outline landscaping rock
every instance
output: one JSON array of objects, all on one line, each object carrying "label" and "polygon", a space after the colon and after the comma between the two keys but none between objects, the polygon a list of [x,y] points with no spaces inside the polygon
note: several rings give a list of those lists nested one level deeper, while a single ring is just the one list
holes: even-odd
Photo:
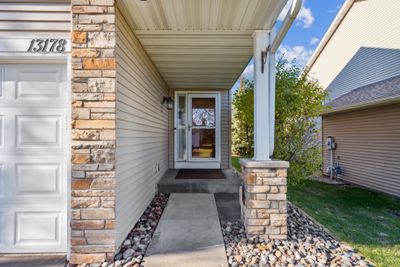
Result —
[{"label": "landscaping rock", "polygon": [[[117,252],[114,258],[114,262],[106,262],[98,265],[98,266],[117,267],[139,267],[149,244],[152,236],[154,232],[168,201],[169,194],[157,194],[140,218],[123,243],[119,252]],[[91,264],[89,265],[81,265],[78,267],[83,267],[88,266],[93,267],[97,265]]]},{"label": "landscaping rock", "polygon": [[[135,266],[140,265],[141,262],[149,244],[152,236],[160,219],[164,209],[165,209],[169,196],[166,194],[158,194],[153,200],[129,234],[124,243],[119,253],[116,253],[115,260],[120,260],[121,266]],[[120,258],[122,253],[122,259]]]},{"label": "landscaping rock", "polygon": [[295,207],[289,203],[288,206],[288,240],[264,240],[260,238],[253,238],[247,239],[245,233],[243,225],[240,221],[230,222],[222,222],[221,226],[227,253],[228,262],[230,266],[266,267],[267,266],[371,266],[375,266],[368,262],[354,250],[341,243],[328,233],[321,227]]}]

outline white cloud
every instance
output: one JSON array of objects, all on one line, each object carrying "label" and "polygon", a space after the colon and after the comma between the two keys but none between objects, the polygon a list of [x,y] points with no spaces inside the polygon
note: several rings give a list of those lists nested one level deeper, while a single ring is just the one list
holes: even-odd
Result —
[{"label": "white cloud", "polygon": [[[315,20],[311,9],[307,7],[305,7],[305,1],[304,1],[302,6],[296,19],[297,23],[296,24],[297,26],[301,26],[304,28],[309,28],[313,25],[314,21]],[[292,0],[289,0],[280,14],[278,18],[279,21],[283,21],[289,10],[292,4]]]},{"label": "white cloud", "polygon": [[312,55],[314,51],[313,49],[307,49],[303,46],[297,46],[291,47],[287,45],[282,45],[279,49],[277,54],[278,58],[282,58],[281,57],[291,63],[295,62],[299,67],[304,67],[307,62]]},{"label": "white cloud", "polygon": [[[311,27],[314,21],[314,16],[313,18],[312,12],[310,8],[307,8],[303,6],[302,7],[297,17],[297,20],[302,22],[304,28],[308,28]],[[299,23],[300,25],[302,24],[300,23]]]},{"label": "white cloud", "polygon": [[313,38],[310,40],[310,45],[311,45],[315,46],[319,44],[320,41],[319,38],[315,37],[311,37]]}]

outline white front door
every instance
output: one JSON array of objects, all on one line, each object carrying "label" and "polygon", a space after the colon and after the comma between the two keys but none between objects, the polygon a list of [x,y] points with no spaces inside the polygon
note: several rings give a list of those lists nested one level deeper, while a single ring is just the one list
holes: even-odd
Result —
[{"label": "white front door", "polygon": [[175,168],[220,168],[220,114],[219,93],[195,93],[177,92],[175,96]]},{"label": "white front door", "polygon": [[69,149],[69,116],[68,109],[70,105],[66,76],[66,64],[0,64],[0,253],[30,253],[53,252],[67,252],[67,176]]}]

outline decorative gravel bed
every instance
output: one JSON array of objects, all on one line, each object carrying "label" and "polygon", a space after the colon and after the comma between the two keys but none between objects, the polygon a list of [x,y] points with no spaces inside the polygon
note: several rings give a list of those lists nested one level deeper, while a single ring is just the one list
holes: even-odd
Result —
[{"label": "decorative gravel bed", "polygon": [[281,266],[346,266],[374,266],[355,251],[338,241],[312,220],[291,204],[288,204],[288,240],[284,241],[274,240],[276,241],[256,239],[247,239],[241,221],[229,222],[222,222],[221,225],[229,265],[232,267],[258,267]]},{"label": "decorative gravel bed", "polygon": [[139,267],[141,263],[151,239],[163,212],[167,204],[169,196],[168,194],[157,194],[142,215],[139,220],[131,231],[128,235],[121,248],[118,254],[116,254],[114,263],[105,263],[100,266],[117,267],[121,266],[126,267],[130,266],[135,267]]}]

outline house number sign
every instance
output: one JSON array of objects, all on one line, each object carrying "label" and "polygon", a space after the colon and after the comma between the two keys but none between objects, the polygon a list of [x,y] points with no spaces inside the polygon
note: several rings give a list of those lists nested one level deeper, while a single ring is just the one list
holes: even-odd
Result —
[{"label": "house number sign", "polygon": [[67,39],[32,39],[29,47],[26,52],[35,53],[61,53],[65,52],[67,43]]}]

